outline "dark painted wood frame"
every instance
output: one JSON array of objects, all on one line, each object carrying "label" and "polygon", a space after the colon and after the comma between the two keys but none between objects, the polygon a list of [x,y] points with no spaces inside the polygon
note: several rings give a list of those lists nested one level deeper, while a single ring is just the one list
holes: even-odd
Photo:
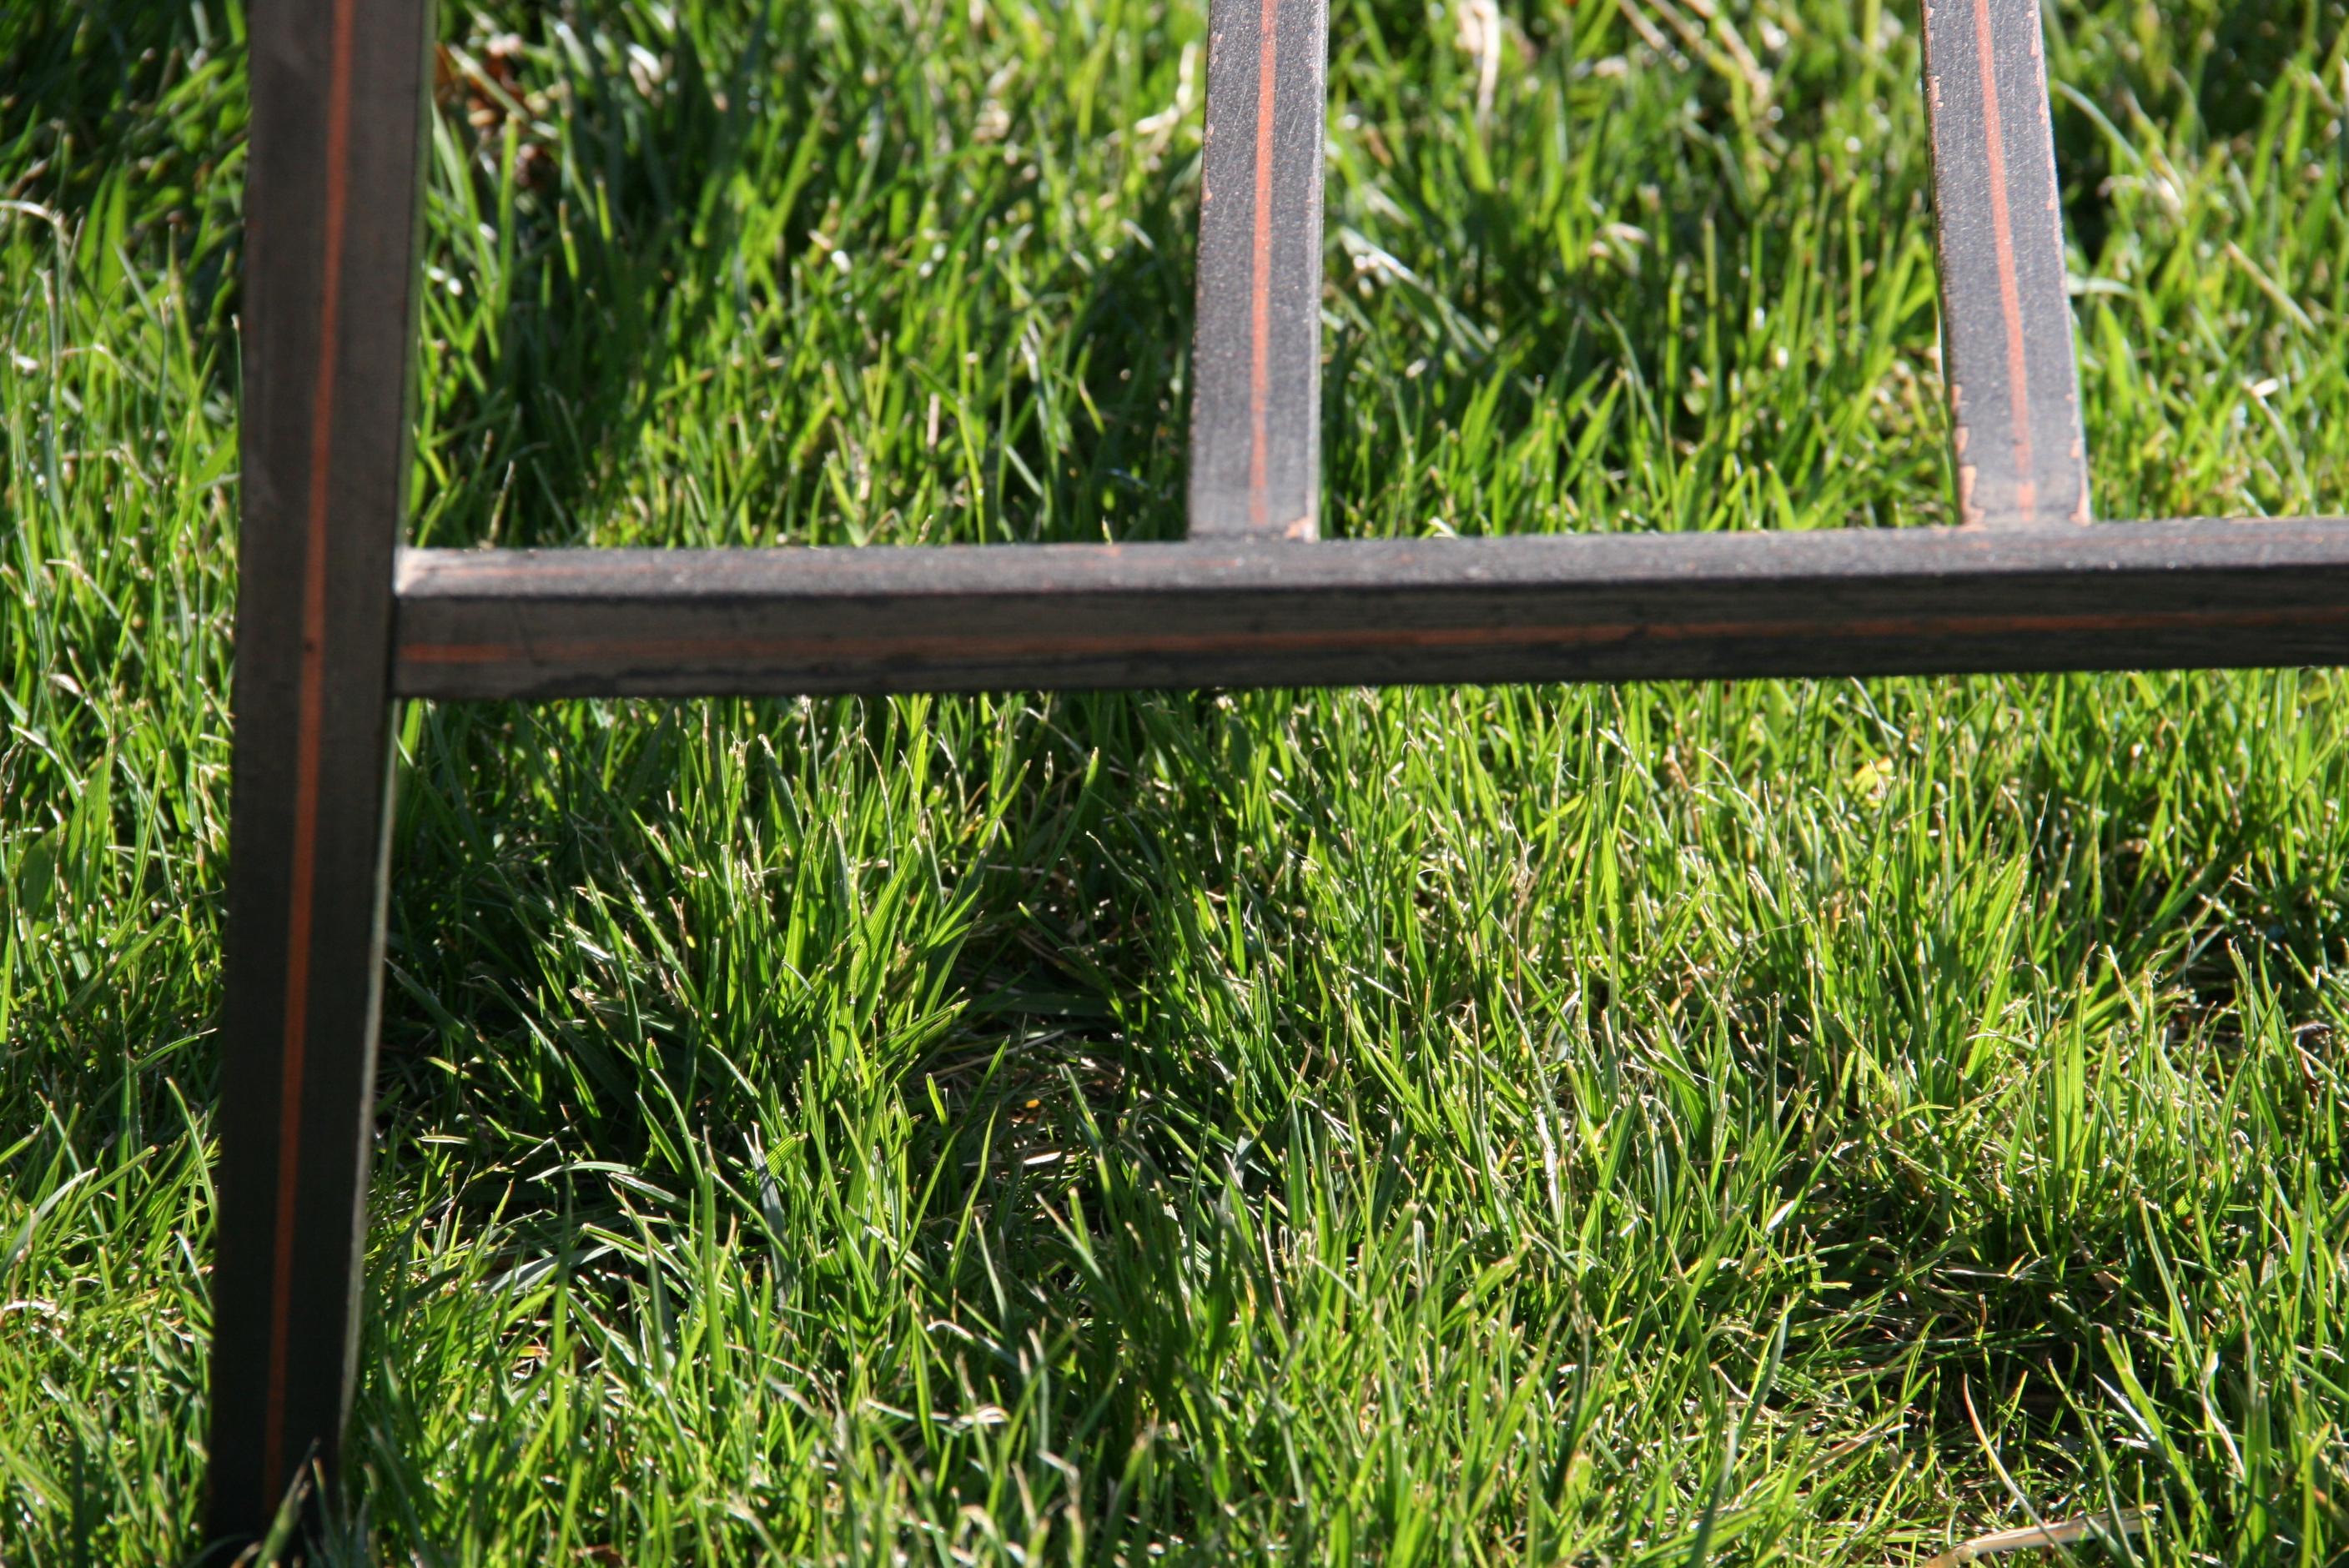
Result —
[{"label": "dark painted wood frame", "polygon": [[240,583],[233,705],[235,717],[217,1170],[208,1522],[214,1535],[250,1536],[267,1527],[298,1475],[334,1475],[354,1377],[385,902],[394,565],[406,478],[430,0],[256,0],[248,21],[252,114],[246,193]]},{"label": "dark painted wood frame", "polygon": [[211,1411],[209,1530],[241,1540],[265,1530],[305,1474],[333,1485],[353,1387],[386,887],[388,741],[398,699],[1694,677],[2349,663],[2349,520],[2206,521],[2091,525],[2037,0],[1922,0],[1959,529],[1315,543],[1325,0],[1212,0],[1188,542],[1166,545],[716,552],[400,552],[431,0],[254,0],[244,334],[243,490]]}]

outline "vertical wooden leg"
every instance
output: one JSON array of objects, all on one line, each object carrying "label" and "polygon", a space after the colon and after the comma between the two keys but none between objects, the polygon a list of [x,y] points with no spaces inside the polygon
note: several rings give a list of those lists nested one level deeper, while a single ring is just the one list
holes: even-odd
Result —
[{"label": "vertical wooden leg", "polygon": [[222,1068],[208,1524],[214,1538],[260,1533],[305,1466],[332,1482],[352,1388],[385,900],[392,569],[404,499],[429,0],[254,0],[249,29],[253,106],[243,284],[243,524],[233,702],[235,727]]},{"label": "vertical wooden leg", "polygon": [[1993,527],[2032,527],[2088,522],[2091,511],[2039,0],[1923,0],[1925,91],[1932,156],[1944,358],[1961,523]]},{"label": "vertical wooden leg", "polygon": [[1196,288],[1188,531],[1191,538],[1313,539],[1318,526],[1321,265],[1326,104],[1327,0],[1212,0]]}]

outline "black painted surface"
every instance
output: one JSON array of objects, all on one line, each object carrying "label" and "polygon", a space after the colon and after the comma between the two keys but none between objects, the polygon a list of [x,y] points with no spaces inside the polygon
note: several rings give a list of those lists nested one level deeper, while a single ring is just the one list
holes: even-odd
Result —
[{"label": "black painted surface", "polygon": [[1925,87],[1932,148],[1945,379],[1951,407],[1953,455],[1961,521],[2003,528],[2089,521],[2090,502],[2038,0],[1923,0]]},{"label": "black painted surface", "polygon": [[740,551],[408,552],[399,563],[397,687],[407,696],[457,697],[1591,680],[2322,663],[2349,660],[2349,520],[2137,523],[2011,531],[1968,529],[1325,542],[1305,550],[1272,542]]},{"label": "black painted surface", "polygon": [[1294,540],[1313,538],[1318,521],[1319,318],[1327,0],[1211,0],[1206,146],[1203,161],[1193,383],[1189,525],[1192,537],[1256,536]]},{"label": "black painted surface", "polygon": [[428,0],[255,0],[250,17],[252,101],[243,311],[243,512],[234,687],[233,791],[222,1063],[208,1524],[214,1536],[248,1536],[266,1527],[293,1478],[314,1455],[331,1478],[349,1400],[381,957],[392,562],[402,506]]}]

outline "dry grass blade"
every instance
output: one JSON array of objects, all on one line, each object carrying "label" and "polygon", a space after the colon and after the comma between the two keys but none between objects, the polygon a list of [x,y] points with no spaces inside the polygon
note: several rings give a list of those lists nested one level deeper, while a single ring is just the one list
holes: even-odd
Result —
[{"label": "dry grass blade", "polygon": [[1970,1539],[1927,1561],[1923,1568],[1952,1568],[1999,1553],[2023,1550],[2061,1547],[2143,1532],[2152,1511],[2133,1508],[2108,1517],[2051,1522],[1989,1533]]}]

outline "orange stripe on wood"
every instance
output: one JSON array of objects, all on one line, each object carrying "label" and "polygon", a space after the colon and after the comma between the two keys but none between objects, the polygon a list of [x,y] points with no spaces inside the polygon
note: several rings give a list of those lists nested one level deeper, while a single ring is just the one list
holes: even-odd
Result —
[{"label": "orange stripe on wood", "polygon": [[1264,0],[1260,26],[1259,75],[1257,117],[1251,295],[1251,369],[1250,387],[1251,449],[1249,477],[1251,525],[1260,532],[1267,527],[1268,515],[1269,367],[1271,230],[1274,155],[1273,137],[1277,99],[1278,0]]},{"label": "orange stripe on wood", "polygon": [[2008,176],[2003,131],[1993,56],[1994,43],[1989,0],[1973,0],[1974,28],[1979,56],[1979,77],[1985,119],[1986,160],[2010,382],[2011,428],[2018,482],[2016,506],[2026,516],[2036,510],[2036,493],[2031,439],[2025,337],[2008,193]]},{"label": "orange stripe on wood", "polygon": [[290,1338],[294,1242],[308,1028],[310,954],[315,899],[324,695],[324,646],[327,630],[328,538],[341,277],[347,198],[356,0],[336,0],[329,66],[318,361],[313,401],[295,756],[296,779],[293,826],[268,1362],[264,1436],[264,1484],[274,1485],[284,1473],[285,1411]]}]

